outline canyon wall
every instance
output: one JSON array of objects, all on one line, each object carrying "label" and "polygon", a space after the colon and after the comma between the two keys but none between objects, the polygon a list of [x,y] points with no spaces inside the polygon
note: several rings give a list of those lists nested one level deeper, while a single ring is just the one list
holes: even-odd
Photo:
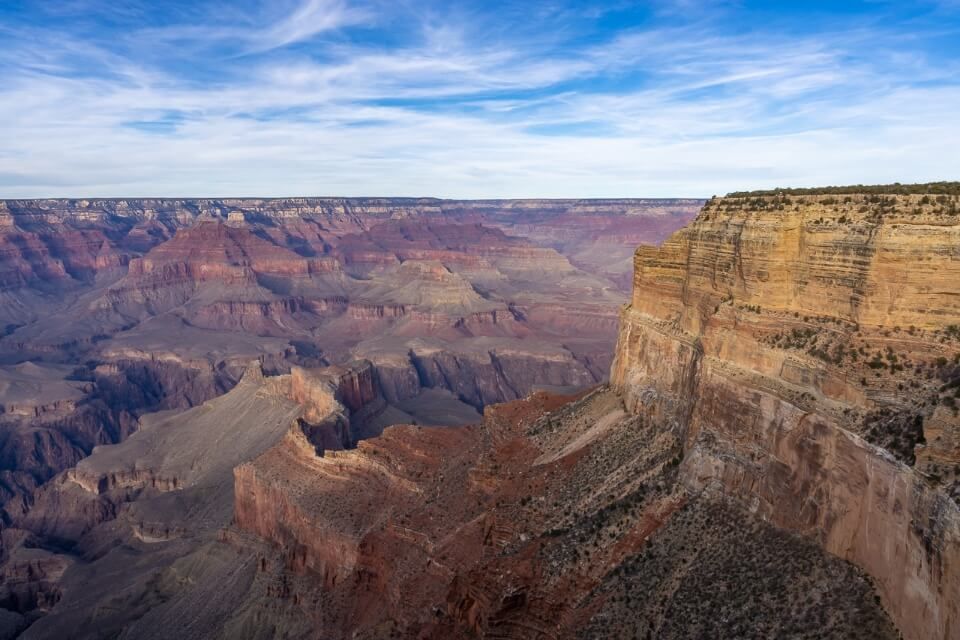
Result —
[{"label": "canyon wall", "polygon": [[183,199],[171,198],[45,199],[0,201],[0,227],[26,219],[48,222],[70,216],[86,221],[101,220],[107,218],[130,218],[144,220],[190,220],[203,215],[226,219],[230,213],[284,218],[307,217],[314,215],[338,216],[345,219],[356,215],[397,217],[448,213],[513,212],[594,215],[640,215],[655,209],[662,213],[679,207],[696,208],[704,201],[696,199],[532,199],[450,200],[434,198],[389,198],[292,197],[288,198],[231,198],[217,199],[191,198]]},{"label": "canyon wall", "polygon": [[[581,386],[596,379],[593,347],[573,356],[529,339],[538,299],[515,293],[497,309],[483,293],[487,257],[437,264],[438,246],[412,246],[407,225],[347,240],[343,255],[366,255],[368,245],[419,257],[391,267],[386,289],[314,300],[318,310],[338,315],[323,326],[323,336],[401,322],[350,352],[368,359],[320,369],[292,365],[289,374],[264,378],[255,367],[232,392],[179,416],[159,417],[120,446],[102,448],[45,488],[40,507],[13,519],[21,532],[47,540],[80,540],[75,565],[53,564],[39,580],[21,582],[12,596],[50,609],[24,637],[51,637],[66,628],[104,628],[99,613],[115,594],[91,595],[110,555],[87,562],[102,541],[152,557],[152,567],[175,548],[185,561],[163,572],[164,597],[114,624],[117,632],[177,637],[198,619],[211,628],[255,623],[280,630],[295,624],[297,637],[505,638],[694,637],[898,638],[891,617],[908,640],[957,635],[958,539],[955,394],[960,385],[955,308],[957,225],[937,198],[848,196],[746,197],[711,201],[695,223],[658,248],[637,251],[633,298],[623,312],[611,383],[569,397],[540,392],[504,405],[486,406],[479,425],[431,429],[409,423],[402,398],[424,385],[477,404],[526,395],[515,381],[535,378],[555,387]],[[396,296],[412,283],[440,284],[456,312]],[[200,557],[225,558],[246,572],[206,578],[188,568]],[[451,315],[472,326],[452,350],[432,342],[437,331],[448,332]],[[10,545],[19,573],[33,561],[33,542]],[[152,586],[124,585],[131,602],[149,602]],[[342,260],[346,272],[375,276],[381,267]],[[500,245],[516,272],[533,273],[512,247]],[[181,615],[186,598],[212,603],[190,617]],[[451,231],[429,226],[418,228],[438,239]],[[257,435],[255,446],[239,446],[243,435]],[[566,292],[575,300],[583,275]],[[208,600],[225,591],[232,601]]]},{"label": "canyon wall", "polygon": [[271,612],[291,603],[312,618],[312,637],[339,638],[437,638],[567,639],[653,637],[668,640],[695,637],[760,637],[893,639],[899,637],[874,595],[871,584],[853,566],[827,554],[809,540],[780,531],[727,501],[692,492],[678,482],[679,438],[667,427],[628,413],[619,394],[603,386],[575,398],[536,393],[524,399],[486,408],[481,425],[434,429],[398,424],[349,451],[330,451],[318,456],[300,430],[292,430],[270,450],[234,470],[234,522],[239,535],[253,534],[270,548],[258,551],[261,579],[291,586],[273,596]]},{"label": "canyon wall", "polygon": [[[241,378],[229,392],[184,412],[162,412],[144,416],[140,429],[120,444],[97,447],[93,453],[39,488],[33,502],[20,511],[6,510],[0,550],[0,606],[30,621],[44,617],[64,597],[69,601],[91,597],[102,587],[111,601],[117,597],[113,583],[120,581],[135,593],[158,570],[187,553],[206,555],[206,546],[214,543],[233,515],[233,468],[266,452],[280,440],[304,447],[310,457],[350,446],[359,438],[354,432],[386,408],[376,389],[370,363],[354,362],[347,366],[316,369],[293,367],[289,374],[265,377],[259,361],[248,362]],[[42,620],[29,631],[45,637],[62,637],[73,624],[69,617],[78,615],[99,631],[104,624],[95,608],[81,605],[56,612],[68,621]],[[113,550],[137,559],[107,581],[96,578],[100,570],[91,565]],[[118,607],[112,616],[126,625],[140,617],[137,606]],[[221,579],[210,575],[205,564],[196,579],[223,588]],[[226,569],[236,560],[235,556],[223,558]]]},{"label": "canyon wall", "polygon": [[906,639],[955,638],[960,631],[960,513],[956,502],[960,428],[955,399],[960,380],[960,230],[956,196],[912,195],[742,195],[711,200],[691,225],[670,237],[660,248],[642,247],[636,251],[633,296],[622,312],[619,341],[610,379],[632,412],[669,423],[685,444],[680,476],[690,491],[729,495],[774,525],[812,537],[830,552],[863,567],[872,577],[887,609]]},{"label": "canyon wall", "polygon": [[[424,390],[450,392],[467,418],[487,404],[517,398],[540,386],[579,387],[605,378],[616,330],[616,310],[627,294],[618,284],[628,270],[622,265],[575,266],[568,258],[604,239],[621,247],[637,238],[657,240],[693,215],[699,200],[589,200],[457,201],[392,198],[289,198],[281,199],[109,199],[0,201],[0,458],[0,502],[22,510],[40,485],[89,454],[94,446],[118,442],[136,429],[139,416],[154,410],[189,408],[230,389],[249,360],[258,358],[270,373],[288,372],[292,366],[314,367],[366,358],[375,363],[374,375],[390,402],[414,403]],[[430,421],[408,405],[411,415],[393,415],[399,421]],[[19,369],[40,366],[46,379],[32,379]]]}]

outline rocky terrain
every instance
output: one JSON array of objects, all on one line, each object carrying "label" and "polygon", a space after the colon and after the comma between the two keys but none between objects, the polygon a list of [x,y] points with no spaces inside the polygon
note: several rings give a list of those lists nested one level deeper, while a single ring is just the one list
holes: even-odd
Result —
[{"label": "rocky terrain", "polygon": [[742,195],[708,202],[694,224],[673,235],[660,249],[642,248],[637,252],[633,299],[622,315],[618,353],[610,377],[632,411],[675,423],[686,453],[679,471],[688,490],[728,496],[778,527],[808,536],[830,552],[855,563],[872,575],[885,608],[906,638],[952,638],[960,631],[960,575],[960,514],[956,503],[960,420],[954,403],[960,344],[955,323],[960,316],[960,221],[957,195],[915,194]]},{"label": "rocky terrain", "polygon": [[[374,390],[372,372],[368,363],[314,373],[295,366],[290,374],[265,378],[259,362],[252,362],[232,391],[187,411],[153,413],[143,419],[140,429],[120,445],[101,447],[75,467],[62,473],[38,490],[33,508],[22,514],[12,513],[3,532],[5,563],[0,599],[6,610],[8,635],[25,630],[24,637],[116,637],[121,631],[145,638],[138,630],[123,631],[143,618],[146,625],[168,604],[167,613],[186,623],[197,618],[183,612],[196,593],[189,588],[194,582],[213,603],[207,630],[192,637],[207,637],[228,614],[226,603],[254,572],[256,559],[253,550],[237,551],[224,544],[224,530],[232,520],[233,467],[259,455],[295,431],[312,453],[351,442],[376,421],[394,418]],[[195,599],[189,608],[204,616]],[[44,616],[53,607],[57,614]]]},{"label": "rocky terrain", "polygon": [[725,635],[732,629],[757,637],[898,637],[866,575],[800,536],[780,531],[729,502],[687,491],[679,472],[682,446],[673,430],[628,412],[619,394],[604,386],[577,398],[538,392],[527,399],[487,408],[481,424],[454,428],[395,426],[349,450],[318,452],[329,433],[352,434],[390,411],[369,382],[369,366],[358,362],[351,368],[297,370],[268,378],[253,364],[233,391],[184,413],[153,416],[123,444],[104,447],[44,487],[34,510],[7,527],[6,603],[26,611],[9,615],[9,629],[24,638],[118,637],[151,638],[632,637],[678,638]]},{"label": "rocky terrain", "polygon": [[[656,242],[690,218],[702,202],[659,200],[577,201],[449,201],[430,199],[357,199],[305,198],[268,200],[41,200],[0,202],[0,498],[10,511],[23,512],[37,487],[88,455],[95,446],[118,442],[137,429],[140,416],[153,411],[191,408],[232,388],[251,359],[260,361],[269,374],[289,373],[291,367],[343,364],[362,357],[370,361],[385,398],[412,422],[461,424],[475,421],[485,404],[518,398],[537,388],[577,389],[606,378],[616,331],[616,307],[625,300],[624,265],[581,260],[602,239],[619,248],[639,237]],[[577,219],[577,237],[566,230]]]},{"label": "rocky terrain", "polygon": [[[957,502],[957,356],[960,351],[960,219],[956,194],[862,192],[738,194],[709,201],[693,223],[657,247],[637,249],[631,299],[622,307],[610,381],[564,396],[572,366],[547,348],[532,355],[526,331],[535,312],[507,304],[508,315],[473,324],[453,356],[435,340],[454,341],[449,324],[399,312],[421,308],[401,284],[413,273],[443,290],[451,308],[502,312],[487,289],[461,287],[465,272],[432,252],[385,269],[381,251],[332,252],[341,267],[322,272],[286,255],[299,291],[384,272],[398,284],[376,295],[398,297],[364,319],[389,329],[344,351],[352,358],[329,366],[325,353],[270,376],[256,360],[231,391],[185,412],[165,411],[141,417],[139,430],[119,445],[103,446],[35,491],[35,502],[6,511],[3,572],[4,628],[21,637],[250,638],[861,638],[952,639],[958,632],[960,517]],[[191,264],[190,251],[150,257],[112,290],[188,292],[173,312],[190,331],[204,303],[205,277],[146,285],[143,274]],[[48,364],[11,369],[4,379],[14,400],[39,378],[52,380],[43,404],[70,403],[91,383]],[[240,267],[204,272],[217,282],[269,283],[272,263],[242,257],[228,244],[203,243],[204,261]],[[537,366],[547,389],[528,394],[509,382]],[[418,385],[430,387],[430,415],[406,395]],[[347,243],[370,248],[395,231],[383,228]],[[249,241],[228,228],[197,226],[191,232]],[[524,256],[509,244],[495,249],[522,273]],[[486,348],[504,339],[528,343],[522,354]],[[282,326],[298,331],[304,315],[281,309]],[[140,324],[147,326],[171,314],[158,308]],[[106,314],[130,312],[108,305]]]},{"label": "rocky terrain", "polygon": [[[710,201],[695,222],[661,246],[637,251],[632,302],[624,308],[610,385],[566,406],[546,396],[487,410],[481,427],[429,433],[399,426],[325,462],[294,456],[285,441],[236,471],[236,525],[275,543],[287,571],[317,577],[299,598],[317,617],[314,628],[325,637],[714,637],[868,637],[953,638],[958,630],[960,519],[955,495],[957,413],[955,408],[960,230],[956,194],[843,195],[743,195]],[[355,508],[344,508],[346,495],[360,495]]]}]

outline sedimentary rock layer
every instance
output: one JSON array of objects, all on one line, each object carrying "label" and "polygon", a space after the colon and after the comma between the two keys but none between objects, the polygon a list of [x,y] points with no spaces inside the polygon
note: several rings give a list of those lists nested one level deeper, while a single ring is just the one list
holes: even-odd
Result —
[{"label": "sedimentary rock layer", "polygon": [[954,638],[960,630],[960,512],[948,493],[956,491],[960,423],[955,406],[960,309],[960,229],[955,196],[855,195],[749,196],[711,200],[690,226],[672,236],[661,248],[643,247],[636,252],[633,298],[621,315],[620,336],[611,378],[632,412],[671,423],[685,444],[680,476],[689,489],[733,496],[769,522],[816,539],[826,550],[859,565],[874,577],[887,609],[907,639]]},{"label": "sedimentary rock layer", "polygon": [[873,598],[870,584],[851,566],[827,555],[799,536],[782,533],[722,500],[690,494],[677,480],[679,441],[670,429],[628,414],[619,395],[602,388],[578,401],[546,394],[486,409],[482,425],[449,429],[396,426],[350,451],[317,455],[298,431],[292,431],[264,455],[235,469],[235,525],[271,543],[273,552],[262,555],[261,572],[299,584],[281,599],[313,614],[313,635],[330,638],[422,638],[487,637],[491,638],[712,637],[751,630],[771,636],[895,638],[895,631]]},{"label": "sedimentary rock layer", "polygon": [[[80,391],[45,402],[1,387],[0,499],[27,502],[37,486],[90,453],[92,446],[116,442],[136,429],[138,416],[153,410],[191,407],[231,388],[247,360],[260,359],[270,372],[288,372],[292,366],[312,367],[364,357],[390,364],[375,374],[396,402],[414,402],[423,390],[449,392],[468,414],[487,403],[519,398],[539,385],[580,386],[604,379],[615,334],[616,308],[626,296],[611,269],[571,264],[578,242],[661,233],[690,217],[698,202],[664,200],[452,202],[428,199],[305,199],[153,200],[45,200],[0,202],[0,381],[5,367],[52,363],[67,368],[43,384],[48,389],[64,386],[63,378]],[[511,235],[510,224],[529,217],[540,222],[523,226],[524,232],[560,233],[575,216],[580,232],[560,243]]]},{"label": "sedimentary rock layer", "polygon": [[[294,367],[290,374],[265,377],[258,362],[249,363],[239,383],[226,394],[183,413],[166,412],[145,416],[141,429],[119,445],[100,447],[90,456],[44,485],[36,494],[36,501],[21,512],[4,513],[0,604],[11,613],[10,625],[27,628],[26,637],[92,636],[101,633],[118,633],[150,611],[159,616],[166,600],[186,586],[173,579],[171,591],[153,580],[172,565],[203,565],[189,583],[201,589],[241,591],[250,574],[236,571],[235,564],[254,566],[250,550],[235,553],[217,542],[222,528],[229,525],[233,511],[233,467],[264,453],[280,439],[293,437],[315,457],[329,447],[342,450],[357,438],[352,429],[360,429],[386,407],[377,394],[368,362],[316,370]],[[208,627],[196,637],[211,637],[227,609],[211,609],[212,617],[200,616]],[[147,624],[133,635],[164,634],[167,627]],[[117,571],[109,580],[101,576]],[[166,595],[154,601],[157,591]]]}]

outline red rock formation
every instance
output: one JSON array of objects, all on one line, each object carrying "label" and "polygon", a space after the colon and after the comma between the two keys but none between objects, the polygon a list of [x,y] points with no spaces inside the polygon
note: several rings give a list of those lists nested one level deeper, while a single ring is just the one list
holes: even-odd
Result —
[{"label": "red rock formation", "polygon": [[69,278],[62,262],[51,255],[49,249],[33,234],[15,234],[7,233],[0,236],[0,286],[4,289],[17,289],[31,282],[55,282]]},{"label": "red rock formation", "polygon": [[194,226],[179,232],[169,241],[158,246],[144,257],[131,263],[129,275],[135,278],[154,276],[164,279],[171,277],[186,277],[198,282],[213,280],[246,282],[248,274],[261,273],[285,275],[305,275],[336,270],[336,263],[328,259],[307,259],[255,235],[247,228],[234,227],[215,222],[199,222]]},{"label": "red rock formation", "polygon": [[[160,473],[127,465],[103,474],[61,482],[63,471],[89,455],[94,447],[122,441],[138,428],[139,418],[148,411],[189,408],[229,390],[239,377],[238,361],[259,358],[275,373],[299,366],[316,378],[315,366],[372,356],[373,368],[347,367],[336,381],[320,381],[344,408],[343,418],[328,421],[299,416],[297,427],[314,450],[341,449],[397,420],[437,421],[416,411],[420,397],[462,422],[476,415],[474,407],[523,396],[539,385],[568,388],[594,384],[606,375],[601,355],[616,337],[608,313],[624,300],[606,277],[573,266],[563,252],[510,234],[506,220],[537,212],[545,229],[577,209],[594,220],[622,217],[636,206],[626,201],[602,203],[566,202],[476,203],[486,213],[508,210],[498,227],[463,216],[474,204],[423,199],[289,199],[281,200],[67,200],[0,202],[0,361],[16,363],[29,359],[76,363],[80,393],[40,402],[0,396],[2,435],[0,439],[0,493],[10,517],[55,539],[76,539],[101,526],[106,527],[141,494],[189,494],[181,473]],[[138,544],[177,535],[178,526],[138,516]],[[630,215],[627,228],[661,221],[659,210],[650,218]],[[558,320],[555,315],[568,310],[571,320]],[[387,398],[405,407],[384,407]],[[376,395],[382,385],[388,398]]]},{"label": "red rock formation", "polygon": [[[677,471],[669,461],[676,443],[668,433],[629,417],[617,396],[603,390],[562,409],[569,399],[540,394],[523,401],[488,408],[481,426],[448,429],[391,426],[381,437],[360,442],[356,450],[318,455],[296,428],[262,457],[235,469],[235,524],[273,543],[283,563],[261,561],[261,570],[269,575],[304,575],[299,592],[275,594],[314,611],[312,634],[331,638],[374,637],[385,630],[404,638],[496,637],[509,638],[640,637],[669,625],[669,613],[655,613],[645,587],[633,592],[638,612],[617,621],[621,628],[596,635],[589,632],[616,599],[597,595],[629,581],[622,572],[644,555],[643,551],[659,533],[679,510],[687,521],[706,506],[670,487]],[[657,589],[671,589],[657,605],[682,609],[690,595],[675,586],[698,575],[697,563],[678,551],[664,561],[684,568],[663,576],[647,556],[645,571]],[[736,528],[758,531],[745,548],[736,551],[742,572],[759,549],[796,545],[789,554],[811,554],[810,545],[794,539],[771,542],[763,536],[774,535],[742,514]],[[875,637],[896,637],[875,605],[852,616]],[[691,521],[662,534],[665,540],[699,540],[693,547],[708,545],[703,522]],[[851,603],[834,582],[819,583],[833,594],[827,606],[846,609]],[[799,578],[784,566],[778,576],[757,575],[769,590],[782,576],[790,585]],[[795,608],[778,608],[767,615],[783,621],[802,619]],[[822,560],[836,576],[851,571],[836,560]],[[710,607],[718,606],[728,588],[717,583]],[[842,637],[857,627],[825,629]],[[800,603],[807,593],[803,587],[794,596]]]},{"label": "red rock formation", "polygon": [[[486,637],[566,637],[600,628],[673,637],[678,626],[641,601],[646,621],[632,626],[605,617],[619,605],[595,595],[624,593],[618,579],[642,556],[652,572],[646,593],[664,588],[653,566],[656,548],[679,532],[702,505],[738,504],[774,525],[800,534],[869,572],[888,611],[907,638],[952,638],[960,599],[960,511],[941,485],[952,477],[925,476],[893,456],[913,457],[911,450],[886,451],[858,436],[885,437],[871,416],[919,412],[928,442],[919,441],[916,463],[933,474],[953,460],[955,416],[916,398],[917,394],[950,392],[953,376],[949,363],[951,331],[942,325],[954,302],[950,293],[920,309],[918,276],[904,273],[913,235],[923,233],[938,265],[925,277],[949,291],[956,225],[915,216],[919,198],[903,203],[909,214],[863,212],[858,201],[840,212],[815,198],[801,201],[795,213],[757,211],[755,201],[712,202],[692,227],[674,236],[663,248],[638,251],[633,302],[624,312],[613,379],[617,393],[599,393],[555,415],[543,414],[543,397],[486,411],[483,427],[439,433],[398,426],[350,451],[319,457],[291,436],[235,474],[236,523],[277,544],[292,571],[320,575],[318,634],[360,638],[387,627],[406,637],[448,637],[467,632]],[[609,543],[594,550],[585,564],[579,558],[584,522]],[[641,498],[639,513],[622,505],[654,478],[661,489],[677,478],[677,488]],[[584,499],[600,501],[594,510],[552,510]],[[703,543],[723,527],[695,525]],[[800,538],[769,533],[796,545],[799,554],[811,553]],[[753,547],[736,545],[738,561],[749,565]],[[605,515],[623,509],[633,515],[612,525]],[[859,627],[821,632],[845,638],[863,630]],[[893,637],[892,628],[875,621],[874,635]],[[417,363],[417,376],[430,377],[433,364]],[[868,362],[845,354],[860,343]],[[754,580],[769,581],[778,574],[767,566]],[[891,345],[875,357],[865,343]],[[885,288],[875,270],[902,286]],[[825,214],[844,221],[823,227]],[[723,617],[728,633],[739,627]],[[918,393],[900,393],[911,382]],[[725,542],[714,552],[730,554]],[[741,511],[740,523],[754,522]]]}]

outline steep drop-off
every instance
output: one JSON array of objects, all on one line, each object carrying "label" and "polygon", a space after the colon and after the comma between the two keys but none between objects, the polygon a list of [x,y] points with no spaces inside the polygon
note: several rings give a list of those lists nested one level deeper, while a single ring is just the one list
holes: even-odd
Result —
[{"label": "steep drop-off", "polygon": [[679,475],[690,491],[727,495],[776,526],[811,537],[827,550],[864,568],[875,580],[885,606],[907,639],[954,638],[960,631],[960,514],[948,493],[957,485],[959,424],[954,397],[958,382],[960,299],[960,221],[956,214],[956,195],[850,195],[779,195],[731,197],[709,201],[693,224],[672,236],[660,249],[644,247],[636,252],[633,300],[622,312],[619,344],[610,379],[632,412],[674,425],[685,452]]},{"label": "steep drop-off", "polygon": [[[240,382],[228,393],[183,413],[162,412],[144,417],[142,428],[119,445],[104,446],[39,489],[35,503],[22,512],[5,514],[3,561],[0,576],[0,605],[8,611],[11,626],[27,627],[25,637],[100,637],[128,630],[135,638],[168,633],[167,625],[154,626],[150,621],[166,615],[204,626],[179,637],[206,638],[219,631],[236,638],[220,625],[225,618],[238,615],[237,601],[218,601],[222,594],[243,592],[254,575],[256,544],[234,549],[224,543],[225,528],[230,524],[233,510],[233,468],[264,453],[279,440],[289,439],[307,448],[311,455],[349,446],[379,422],[390,409],[377,394],[368,362],[317,370],[294,367],[290,374],[265,378],[258,362],[249,364]],[[199,601],[220,602],[200,609]],[[191,576],[181,581],[182,570]]]},{"label": "steep drop-off", "polygon": [[[213,442],[231,430],[223,421],[236,411],[258,446],[226,448],[216,455],[216,491],[192,455],[161,454],[176,444],[148,428],[118,447],[105,447],[48,486],[41,501],[4,532],[12,555],[9,606],[25,619],[46,612],[24,637],[55,637],[65,629],[102,629],[142,638],[314,637],[335,638],[682,638],[699,637],[952,639],[958,632],[960,529],[956,493],[960,232],[955,197],[851,194],[745,195],[712,200],[692,224],[661,246],[636,251],[632,301],[623,308],[610,383],[572,397],[540,392],[507,404],[488,406],[494,394],[525,396],[510,384],[511,366],[501,335],[469,335],[455,358],[424,339],[393,331],[368,344],[371,362],[264,378],[255,374],[223,398],[171,419],[169,436],[188,442]],[[478,425],[453,428],[394,425],[405,390],[420,385],[435,386],[488,405]],[[403,269],[366,262],[354,276],[386,272],[457,284],[467,272],[430,252]],[[354,314],[370,323],[397,317],[432,323],[415,301],[395,301]],[[516,330],[533,312],[513,303],[505,316],[475,316],[485,331]],[[117,575],[121,554],[147,569],[121,581],[120,597],[97,585]],[[538,374],[556,387],[575,386],[560,357]],[[163,515],[181,500],[191,514],[217,514],[167,524]],[[105,553],[106,541],[120,539],[124,550]],[[71,553],[36,552],[55,543]],[[255,419],[267,415],[267,434]],[[580,367],[597,367],[581,354]]]},{"label": "steep drop-off", "polygon": [[624,308],[611,385],[567,406],[546,396],[487,410],[481,427],[437,432],[396,428],[350,452],[320,458],[286,440],[236,472],[236,523],[273,543],[284,561],[269,571],[307,575],[305,591],[295,598],[322,612],[314,628],[328,637],[443,637],[471,632],[484,637],[694,637],[751,633],[760,637],[891,637],[895,633],[875,604],[881,602],[905,638],[953,638],[958,630],[960,519],[954,499],[957,421],[955,408],[960,229],[954,197],[851,195],[755,196],[711,200],[693,224],[660,247],[638,249],[632,303]]},{"label": "steep drop-off", "polygon": [[618,394],[602,387],[581,399],[537,394],[525,400],[487,408],[481,425],[449,429],[396,426],[352,450],[319,456],[294,432],[260,457],[235,469],[235,524],[271,544],[269,551],[260,551],[262,580],[291,586],[276,598],[311,617],[311,635],[327,638],[668,638],[713,637],[894,638],[898,635],[875,599],[871,583],[852,566],[824,553],[812,541],[780,531],[724,499],[689,491],[680,480],[678,464],[683,446],[672,429],[629,413]]}]

